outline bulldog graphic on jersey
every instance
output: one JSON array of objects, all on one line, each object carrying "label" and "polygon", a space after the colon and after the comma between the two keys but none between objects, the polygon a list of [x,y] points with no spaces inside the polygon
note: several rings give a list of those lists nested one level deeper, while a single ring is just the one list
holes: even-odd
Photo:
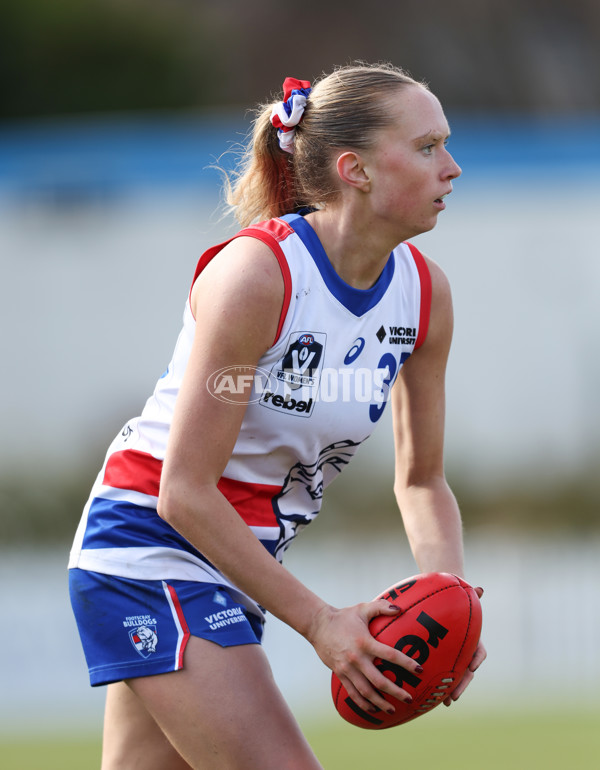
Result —
[{"label": "bulldog graphic on jersey", "polygon": [[309,417],[313,410],[317,395],[323,366],[326,337],[326,333],[302,331],[290,333],[286,352],[282,358],[272,366],[269,382],[275,384],[274,388],[265,390],[259,402],[261,406],[299,416]]},{"label": "bulldog graphic on jersey", "polygon": [[348,464],[362,442],[355,442],[349,439],[335,442],[321,450],[317,461],[309,466],[298,462],[290,470],[285,480],[281,491],[273,498],[272,503],[281,531],[281,538],[274,554],[280,560],[297,533],[303,529],[315,519],[319,512],[324,489],[344,468]]}]

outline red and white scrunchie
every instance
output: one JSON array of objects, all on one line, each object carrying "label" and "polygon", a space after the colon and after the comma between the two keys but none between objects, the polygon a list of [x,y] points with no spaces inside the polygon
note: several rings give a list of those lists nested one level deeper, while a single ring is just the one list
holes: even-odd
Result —
[{"label": "red and white scrunchie", "polygon": [[291,154],[294,150],[294,140],[295,128],[302,119],[307,100],[312,88],[309,81],[287,77],[283,84],[284,100],[274,106],[271,115],[271,124],[278,129],[278,138],[281,149]]}]

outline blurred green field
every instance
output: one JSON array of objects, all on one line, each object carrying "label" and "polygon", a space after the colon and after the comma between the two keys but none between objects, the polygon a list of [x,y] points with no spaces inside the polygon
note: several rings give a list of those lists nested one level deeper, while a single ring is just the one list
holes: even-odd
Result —
[{"label": "blurred green field", "polygon": [[[600,753],[600,709],[577,711],[570,707],[563,712],[530,711],[470,713],[455,707],[449,711],[440,709],[423,719],[389,731],[371,732],[352,727],[337,719],[317,724],[303,723],[303,727],[325,770],[362,770],[382,766],[390,768],[442,767],[446,770],[585,770],[596,767]],[[0,738],[0,767],[5,770],[84,770],[100,767],[100,737],[59,738],[27,736],[22,738]]]}]

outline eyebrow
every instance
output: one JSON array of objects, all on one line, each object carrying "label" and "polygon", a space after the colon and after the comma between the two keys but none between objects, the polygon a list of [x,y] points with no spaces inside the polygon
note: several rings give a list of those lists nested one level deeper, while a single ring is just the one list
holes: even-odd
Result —
[{"label": "eyebrow", "polygon": [[451,133],[449,128],[448,133],[444,134],[436,130],[432,129],[423,135],[418,137],[413,140],[415,144],[419,144],[429,139],[436,141],[449,139]]}]

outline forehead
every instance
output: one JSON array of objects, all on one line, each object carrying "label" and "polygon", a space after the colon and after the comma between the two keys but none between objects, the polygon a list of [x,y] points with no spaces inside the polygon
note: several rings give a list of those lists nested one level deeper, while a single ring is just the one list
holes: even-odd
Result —
[{"label": "forehead", "polygon": [[396,135],[410,141],[432,134],[448,136],[450,132],[448,123],[439,100],[431,92],[420,86],[412,86],[399,90],[390,100],[390,110],[395,118],[391,128]]}]

